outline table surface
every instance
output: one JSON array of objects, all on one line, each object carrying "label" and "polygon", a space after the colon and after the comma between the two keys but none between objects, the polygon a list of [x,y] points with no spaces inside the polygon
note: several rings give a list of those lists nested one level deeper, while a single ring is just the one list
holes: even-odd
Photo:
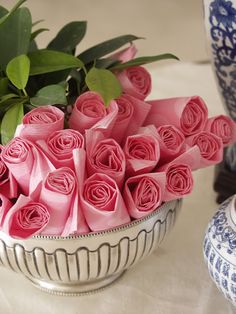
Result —
[{"label": "table surface", "polygon": [[[85,313],[121,314],[125,313],[146,314],[221,314],[236,313],[232,305],[223,297],[209,277],[207,269],[203,259],[202,246],[205,231],[208,223],[217,207],[215,200],[216,196],[212,188],[214,167],[194,172],[195,188],[192,194],[184,200],[183,206],[175,227],[161,246],[155,250],[153,254],[128,271],[117,283],[99,293],[93,295],[80,297],[62,297],[52,296],[38,290],[22,277],[3,268],[0,268],[0,313],[9,314],[64,313],[68,314]],[[208,106],[210,115],[218,114],[224,112],[216,87],[210,64],[177,63],[166,66],[156,66],[151,68],[153,80],[153,91],[150,99],[180,96],[199,95],[205,100]]]}]

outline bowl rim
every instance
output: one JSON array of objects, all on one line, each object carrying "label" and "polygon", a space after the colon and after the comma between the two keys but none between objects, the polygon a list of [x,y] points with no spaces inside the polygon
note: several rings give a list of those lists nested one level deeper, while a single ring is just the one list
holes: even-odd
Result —
[{"label": "bowl rim", "polygon": [[168,207],[173,206],[173,209],[179,209],[182,203],[182,199],[174,199],[176,200],[169,201],[164,203],[159,207],[151,213],[139,219],[136,219],[128,223],[115,227],[105,230],[87,233],[87,234],[74,235],[70,235],[65,237],[58,235],[36,235],[30,238],[24,240],[31,240],[29,239],[40,240],[44,239],[47,240],[70,240],[90,238],[92,237],[108,235],[108,234],[115,233],[122,231],[127,230],[135,226],[139,225],[165,210]]}]

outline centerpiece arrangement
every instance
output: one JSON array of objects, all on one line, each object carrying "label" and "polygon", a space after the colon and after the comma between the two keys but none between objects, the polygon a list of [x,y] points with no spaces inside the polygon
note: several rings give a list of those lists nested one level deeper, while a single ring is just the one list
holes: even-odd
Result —
[{"label": "centerpiece arrangement", "polygon": [[[0,236],[1,242],[0,259],[2,264],[23,273],[35,284],[44,289],[65,293],[78,293],[101,287],[116,279],[123,271],[151,252],[156,243],[160,242],[175,219],[171,216],[177,209],[178,200],[192,191],[193,185],[192,171],[221,162],[224,148],[236,140],[236,127],[231,119],[222,115],[209,118],[206,104],[199,96],[191,96],[167,99],[147,100],[152,88],[151,74],[142,66],[147,63],[170,58],[177,59],[173,54],[134,58],[137,52],[134,42],[138,37],[131,35],[120,36],[97,45],[75,56],[77,46],[85,35],[86,22],[72,22],[63,27],[45,49],[38,49],[35,39],[44,29],[31,30],[38,22],[32,23],[29,9],[20,7],[22,0],[10,12],[0,6],[0,108],[1,128],[0,175]],[[161,227],[165,223],[165,230],[161,237]],[[118,49],[127,44],[126,48]],[[102,278],[102,284],[97,282]]]}]

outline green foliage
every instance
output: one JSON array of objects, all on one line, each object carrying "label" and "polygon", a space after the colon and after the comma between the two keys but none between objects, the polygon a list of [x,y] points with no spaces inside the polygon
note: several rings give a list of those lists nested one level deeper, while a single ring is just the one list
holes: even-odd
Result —
[{"label": "green foliage", "polygon": [[37,92],[36,96],[30,99],[31,104],[35,106],[40,106],[53,104],[60,105],[66,105],[67,103],[66,95],[65,92],[65,88],[61,85],[50,85],[41,89]]},{"label": "green foliage", "polygon": [[119,97],[122,92],[120,84],[113,72],[122,70],[128,67],[166,59],[178,59],[170,54],[137,58],[125,63],[121,63],[109,55],[125,45],[141,38],[134,35],[124,35],[100,43],[80,53],[75,58],[75,52],[86,33],[87,21],[72,21],[61,28],[45,49],[38,49],[36,38],[43,32],[48,31],[47,27],[33,28],[45,20],[40,20],[32,23],[31,14],[28,8],[20,6],[28,0],[19,0],[12,9],[8,10],[0,5],[0,130],[1,142],[5,145],[14,135],[16,127],[22,120],[24,113],[36,107],[50,104],[63,107],[72,104],[79,95],[88,89],[99,93],[103,99],[105,106],[108,106],[111,100]]},{"label": "green foliage", "polygon": [[88,87],[91,91],[94,91],[99,93],[102,97],[104,101],[105,106],[108,106],[111,100],[117,98],[121,95],[122,91],[121,86],[118,80],[114,74],[110,71],[105,69],[98,69],[94,67],[87,73],[85,80]]},{"label": "green foliage", "polygon": [[10,107],[3,117],[1,124],[1,140],[3,145],[7,144],[13,137],[17,126],[18,125],[21,123],[24,113],[23,108],[23,104],[21,103],[15,103],[14,105]]},{"label": "green foliage", "polygon": [[12,83],[14,86],[21,90],[24,90],[26,86],[29,76],[30,65],[30,61],[28,57],[25,55],[21,55],[17,57],[16,57],[9,62],[6,69],[6,73],[8,78]]}]

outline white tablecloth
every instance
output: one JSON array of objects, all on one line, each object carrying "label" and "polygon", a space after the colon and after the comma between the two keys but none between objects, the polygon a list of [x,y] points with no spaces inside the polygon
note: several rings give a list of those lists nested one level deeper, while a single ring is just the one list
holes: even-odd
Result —
[{"label": "white tablecloth", "polygon": [[[195,188],[193,193],[185,199],[181,213],[174,229],[168,237],[154,253],[126,273],[124,277],[115,284],[101,292],[94,295],[79,297],[60,297],[48,295],[38,290],[22,277],[3,268],[0,269],[0,314],[39,314],[44,313],[59,314],[63,313],[70,314],[80,313],[93,314],[99,313],[106,314],[211,314],[228,314],[236,311],[217,289],[209,277],[207,269],[203,259],[202,245],[205,229],[217,206],[215,202],[215,194],[212,189],[213,175],[213,167],[195,172]],[[210,65],[198,65],[179,63],[166,66],[157,66],[150,68],[153,76],[153,89],[152,98],[194,95],[201,95],[208,105],[211,115],[223,112],[211,70]]]}]

